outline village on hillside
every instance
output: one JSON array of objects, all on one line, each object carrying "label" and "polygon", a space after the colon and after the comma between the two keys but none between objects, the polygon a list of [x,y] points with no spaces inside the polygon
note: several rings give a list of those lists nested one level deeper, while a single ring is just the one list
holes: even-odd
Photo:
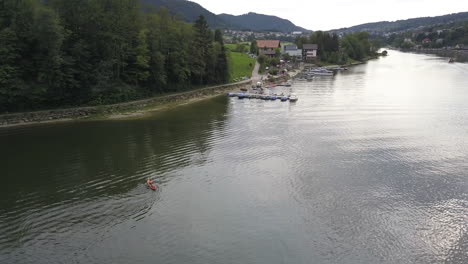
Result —
[{"label": "village on hillside", "polygon": [[292,59],[297,61],[312,62],[317,58],[318,44],[304,44],[302,48],[303,49],[299,49],[297,45],[293,44],[289,44],[282,45],[280,40],[257,40],[256,44],[258,51],[258,55],[264,55],[268,57],[273,58],[278,55],[277,52],[279,48],[280,54],[284,55],[286,54]]},{"label": "village on hillside", "polygon": [[[276,40],[267,40],[261,39],[250,42],[246,42],[234,44],[225,44],[234,48],[235,54],[243,53],[243,56],[247,56],[254,60],[259,64],[258,71],[259,74],[266,74],[267,76],[283,76],[293,70],[301,68],[306,64],[314,64],[319,62],[318,53],[319,44],[302,44],[301,49],[297,45],[291,42]],[[248,77],[244,75],[244,79]]]}]

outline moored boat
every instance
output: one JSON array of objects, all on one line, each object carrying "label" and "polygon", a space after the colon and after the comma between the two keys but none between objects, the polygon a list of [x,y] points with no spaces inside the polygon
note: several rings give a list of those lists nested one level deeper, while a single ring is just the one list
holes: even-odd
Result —
[{"label": "moored boat", "polygon": [[295,102],[298,101],[298,98],[296,94],[292,93],[289,97],[289,101],[291,102]]},{"label": "moored boat", "polygon": [[333,72],[321,67],[319,68],[314,68],[307,70],[307,73],[310,77],[310,75],[315,76],[332,76],[333,74]]}]

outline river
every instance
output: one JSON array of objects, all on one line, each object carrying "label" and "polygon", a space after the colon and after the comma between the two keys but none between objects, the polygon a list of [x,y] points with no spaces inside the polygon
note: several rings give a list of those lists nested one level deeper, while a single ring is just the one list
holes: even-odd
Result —
[{"label": "river", "polygon": [[[299,95],[298,103],[218,97],[154,113],[148,117],[129,120],[83,121],[4,128],[0,128],[0,263],[344,263],[467,263],[468,257],[468,64],[447,64],[447,59],[426,55],[390,51],[388,56],[351,68],[332,77],[317,78],[310,82],[295,82],[291,89]],[[144,183],[147,178],[158,179],[160,188],[155,192],[148,190]]]}]

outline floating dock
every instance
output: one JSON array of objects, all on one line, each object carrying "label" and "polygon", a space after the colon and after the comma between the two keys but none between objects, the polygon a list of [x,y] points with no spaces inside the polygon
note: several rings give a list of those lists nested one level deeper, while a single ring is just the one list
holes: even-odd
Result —
[{"label": "floating dock", "polygon": [[290,100],[288,101],[294,102],[298,100],[296,98],[291,100],[291,96],[279,95],[267,95],[261,94],[241,93],[228,93],[227,96],[230,97],[237,97],[240,99],[251,99],[270,100],[272,101],[279,100],[283,102]]}]

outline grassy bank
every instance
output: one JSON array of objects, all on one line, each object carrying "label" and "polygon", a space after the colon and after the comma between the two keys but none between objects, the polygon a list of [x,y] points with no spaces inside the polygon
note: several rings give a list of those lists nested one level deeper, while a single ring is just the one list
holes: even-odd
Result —
[{"label": "grassy bank", "polygon": [[246,76],[250,78],[255,65],[255,60],[254,58],[250,58],[247,54],[243,53],[234,52],[230,52],[229,55],[229,69],[230,77],[231,81],[239,81],[242,77]]}]

